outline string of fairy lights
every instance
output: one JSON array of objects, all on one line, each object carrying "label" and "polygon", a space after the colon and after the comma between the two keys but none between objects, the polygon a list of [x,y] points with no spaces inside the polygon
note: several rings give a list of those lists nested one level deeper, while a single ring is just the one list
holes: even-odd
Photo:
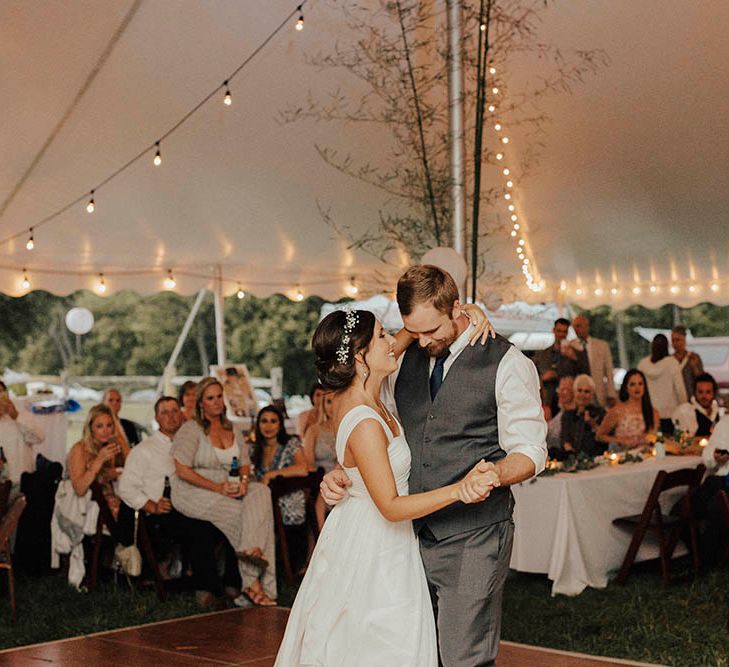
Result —
[{"label": "string of fairy lights", "polygon": [[[163,164],[162,145],[185,123],[211,100],[220,94],[224,107],[228,108],[233,105],[232,85],[234,80],[269,43],[295,18],[294,29],[300,33],[304,28],[304,7],[308,0],[303,0],[287,15],[239,65],[176,122],[151,144],[145,146],[129,160],[102,179],[87,191],[24,230],[0,240],[0,247],[26,237],[25,249],[32,252],[37,246],[38,229],[61,220],[62,215],[82,203],[86,213],[91,216],[97,211],[99,192],[102,188],[145,157],[152,154],[151,165],[157,169]],[[162,272],[160,268],[102,272],[94,271],[62,271],[40,268],[31,271],[40,274],[60,274],[96,278],[94,289],[100,296],[108,292],[107,277],[117,275],[139,275]],[[171,291],[178,286],[172,267],[164,270],[163,288]],[[20,270],[22,277],[19,284],[22,289],[28,291],[32,287],[30,279],[31,270],[25,266]],[[246,296],[240,281],[229,278],[218,278],[225,284],[237,284],[237,296],[242,299]],[[350,276],[344,290],[353,295],[359,291],[354,277]],[[304,298],[303,282],[295,287],[294,299],[301,302]],[[179,270],[177,274],[206,278],[210,277]],[[317,281],[317,283],[348,280],[341,275],[326,281]]]}]

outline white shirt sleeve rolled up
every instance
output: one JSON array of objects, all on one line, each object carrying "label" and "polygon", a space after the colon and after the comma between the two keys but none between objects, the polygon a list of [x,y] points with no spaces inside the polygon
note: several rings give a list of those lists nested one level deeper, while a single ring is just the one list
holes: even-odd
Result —
[{"label": "white shirt sleeve rolled up", "polygon": [[149,463],[145,454],[144,450],[137,446],[130,451],[119,479],[118,489],[118,493],[123,502],[133,509],[138,510],[142,508],[149,498],[145,492],[145,486],[144,479]]}]

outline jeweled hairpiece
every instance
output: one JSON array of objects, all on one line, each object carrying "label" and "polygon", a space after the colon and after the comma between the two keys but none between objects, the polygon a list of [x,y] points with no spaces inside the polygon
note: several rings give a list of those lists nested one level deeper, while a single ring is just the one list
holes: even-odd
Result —
[{"label": "jeweled hairpiece", "polygon": [[350,307],[346,307],[343,309],[346,314],[345,322],[343,330],[343,335],[339,346],[336,353],[337,360],[341,365],[347,362],[349,355],[350,345],[350,335],[359,321],[359,316],[358,312]]}]

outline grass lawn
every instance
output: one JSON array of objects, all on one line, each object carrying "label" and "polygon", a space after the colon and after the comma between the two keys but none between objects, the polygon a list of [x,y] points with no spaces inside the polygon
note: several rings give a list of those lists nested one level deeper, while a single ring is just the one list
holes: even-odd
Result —
[{"label": "grass lawn", "polygon": [[[612,584],[605,590],[587,590],[578,597],[550,597],[550,584],[545,576],[512,574],[505,590],[503,639],[555,648],[677,666],[710,665],[720,667],[729,667],[729,635],[726,630],[729,569],[718,570],[690,582],[664,587],[653,566],[638,569],[624,588]],[[13,627],[3,585],[3,597],[0,601],[0,649],[195,614],[197,610],[192,593],[175,593],[162,605],[152,591],[130,590],[122,579],[117,589],[109,580],[94,594],[80,594],[71,589],[60,575],[41,578],[18,577],[19,623]],[[280,604],[290,606],[296,590],[283,584],[280,589]]]}]

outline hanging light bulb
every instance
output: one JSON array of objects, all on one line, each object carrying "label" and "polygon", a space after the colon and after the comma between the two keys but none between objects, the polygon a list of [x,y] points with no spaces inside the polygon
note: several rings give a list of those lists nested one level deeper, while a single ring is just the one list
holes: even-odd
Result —
[{"label": "hanging light bulb", "polygon": [[614,287],[610,290],[611,295],[615,296],[616,295],[618,294],[618,289]]},{"label": "hanging light bulb", "polygon": [[161,154],[160,149],[160,144],[161,143],[157,142],[155,143],[156,151],[153,161],[154,166],[160,166],[162,162]]},{"label": "hanging light bulb", "polygon": [[520,229],[520,225],[517,223],[515,223],[514,226],[514,230],[518,230]]},{"label": "hanging light bulb", "polygon": [[719,285],[716,283],[712,283],[710,287],[713,293],[714,291],[715,293],[719,291]]},{"label": "hanging light bulb", "polygon": [[21,287],[26,290],[28,290],[29,289],[31,285],[25,268],[23,268],[23,279],[21,283]]},{"label": "hanging light bulb", "polygon": [[107,290],[107,287],[105,282],[104,275],[103,273],[100,273],[98,282],[96,286],[96,291],[100,294],[105,294]]},{"label": "hanging light bulb", "polygon": [[517,231],[516,230],[512,230],[510,233],[511,238],[512,237],[516,237],[517,233]]},{"label": "hanging light bulb", "polygon": [[493,87],[492,89],[492,93],[495,95],[497,95],[499,93],[499,89],[497,87]]},{"label": "hanging light bulb", "polygon": [[304,19],[303,14],[302,7],[300,4],[297,9],[299,12],[299,17],[297,21],[295,26],[297,31],[302,31],[304,27]]},{"label": "hanging light bulb", "polygon": [[506,183],[506,187],[508,188],[512,188],[513,186],[513,181],[509,180]]},{"label": "hanging light bulb", "polygon": [[504,168],[502,173],[504,174],[502,175],[509,176],[510,174],[510,169],[508,168]]},{"label": "hanging light bulb", "polygon": [[508,209],[511,212],[515,211],[515,207],[514,204],[509,204]]},{"label": "hanging light bulb", "polygon": [[499,123],[496,123],[494,126],[494,130],[498,132],[499,131],[501,131],[502,127],[503,126]]},{"label": "hanging light bulb", "polygon": [[490,113],[494,113],[496,109],[495,105],[492,104],[488,106],[488,110]]},{"label": "hanging light bulb", "polygon": [[295,299],[297,302],[301,302],[304,300],[304,296],[302,291],[300,287],[299,287],[296,292]]},{"label": "hanging light bulb", "polygon": [[491,66],[489,69],[489,73],[493,75],[495,75],[497,70],[496,69],[495,67]]},{"label": "hanging light bulb", "polygon": [[347,288],[347,291],[351,294],[349,295],[355,296],[357,295],[359,291],[358,287],[355,282],[355,278],[353,275],[350,279],[350,282]]},{"label": "hanging light bulb", "polygon": [[636,286],[632,288],[632,290],[633,294],[638,295],[641,293],[641,288],[637,286]]},{"label": "hanging light bulb", "polygon": [[167,278],[165,279],[163,284],[166,289],[171,290],[176,287],[176,282],[173,276],[172,270],[169,268]]},{"label": "hanging light bulb", "polygon": [[504,199],[509,200],[512,198],[511,194],[507,192],[504,196]]},{"label": "hanging light bulb", "polygon": [[245,292],[242,288],[240,284],[238,284],[237,295],[237,299],[242,300],[245,296]]},{"label": "hanging light bulb", "polygon": [[95,210],[94,190],[93,189],[90,193],[90,198],[86,206],[86,209],[88,213],[93,213]]},{"label": "hanging light bulb", "polygon": [[594,291],[595,296],[600,296],[603,294],[603,290],[600,288],[596,288]]},{"label": "hanging light bulb", "polygon": [[223,85],[225,86],[225,90],[224,99],[223,101],[226,106],[231,106],[232,104],[232,98],[231,93],[229,89],[229,82],[226,80]]},{"label": "hanging light bulb", "polygon": [[516,214],[512,214],[511,217],[512,222],[516,222],[518,220],[518,216]]},{"label": "hanging light bulb", "polygon": [[509,138],[507,137],[502,137],[501,141],[502,141],[503,144],[508,144],[509,142]]},{"label": "hanging light bulb", "polygon": [[698,290],[697,289],[696,285],[690,285],[688,289],[690,293],[694,293]]},{"label": "hanging light bulb", "polygon": [[26,249],[31,251],[34,247],[34,243],[33,228],[30,228],[29,233],[30,231],[30,234],[27,242],[26,243]]},{"label": "hanging light bulb", "polygon": [[486,30],[486,24],[482,22],[480,25],[480,30],[481,32],[485,32]]},{"label": "hanging light bulb", "polygon": [[500,152],[496,154],[496,159],[500,161],[501,160],[502,160],[504,156],[502,152],[501,154]]},{"label": "hanging light bulb", "polygon": [[523,246],[522,247],[525,245],[525,241],[524,239],[520,239],[519,242],[519,246]]},{"label": "hanging light bulb", "polygon": [[672,285],[670,288],[670,292],[673,294],[675,294],[679,292],[679,287],[676,285]]},{"label": "hanging light bulb", "polygon": [[658,289],[656,285],[652,285],[648,288],[651,293],[655,293],[659,290]]},{"label": "hanging light bulb", "polygon": [[581,288],[577,288],[575,291],[575,292],[577,296],[581,296],[583,294],[583,290]]}]

